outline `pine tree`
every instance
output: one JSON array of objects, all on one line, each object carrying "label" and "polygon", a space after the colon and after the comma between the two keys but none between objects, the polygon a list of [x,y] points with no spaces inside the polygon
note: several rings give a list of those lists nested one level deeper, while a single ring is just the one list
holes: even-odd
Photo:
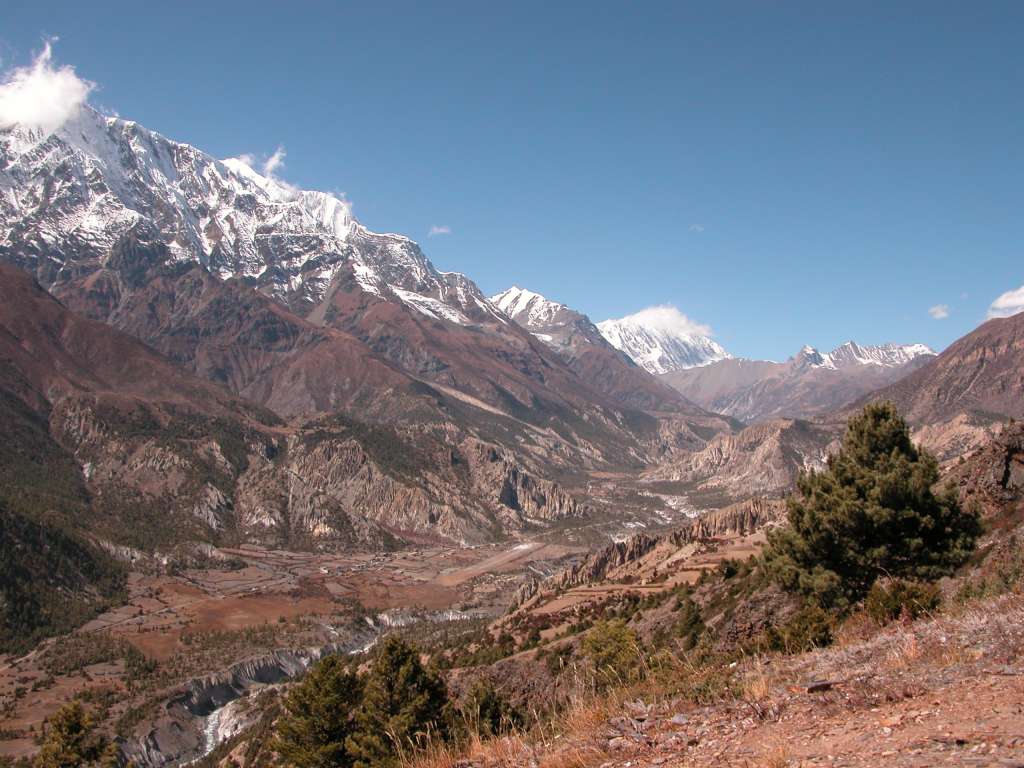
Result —
[{"label": "pine tree", "polygon": [[809,595],[823,606],[841,609],[862,598],[878,578],[885,575],[928,581],[948,574],[969,557],[981,528],[976,514],[962,509],[952,486],[937,495],[931,489],[940,480],[936,459],[913,445],[907,425],[891,403],[870,404],[849,421],[840,452],[830,458],[826,471],[803,475],[798,482],[799,495],[788,499],[788,525],[770,534],[764,562],[782,587]]},{"label": "pine tree", "polygon": [[110,745],[106,738],[96,732],[94,721],[77,700],[63,706],[46,721],[41,747],[33,762],[33,768],[80,768],[84,766],[109,765]]},{"label": "pine tree", "polygon": [[272,747],[287,765],[309,768],[346,768],[353,765],[345,744],[353,729],[353,714],[361,699],[361,684],[358,677],[347,670],[343,659],[337,656],[328,656],[312,667],[303,680],[290,691],[284,702],[285,713],[277,725],[277,735]]},{"label": "pine tree", "polygon": [[393,635],[385,640],[367,677],[362,705],[356,716],[356,729],[346,742],[356,768],[388,768],[399,765],[401,754],[406,754],[427,735],[445,736],[447,731],[445,723],[447,689],[441,677],[423,667],[417,650]]}]

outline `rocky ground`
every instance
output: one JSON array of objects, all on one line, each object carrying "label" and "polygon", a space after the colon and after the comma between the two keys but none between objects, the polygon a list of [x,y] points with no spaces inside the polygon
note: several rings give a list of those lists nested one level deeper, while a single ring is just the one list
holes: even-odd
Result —
[{"label": "rocky ground", "polygon": [[478,746],[470,755],[452,761],[436,758],[427,764],[439,768],[444,764],[478,768],[501,766],[644,768],[656,766],[933,766],[937,765],[1024,766],[1024,596],[1014,595],[975,604],[950,615],[893,625],[882,630],[849,629],[834,647],[791,657],[750,658],[735,665],[731,693],[712,705],[695,706],[670,698],[660,700],[654,695],[611,702],[604,700],[583,702],[568,713],[558,734],[534,744],[515,737]]}]

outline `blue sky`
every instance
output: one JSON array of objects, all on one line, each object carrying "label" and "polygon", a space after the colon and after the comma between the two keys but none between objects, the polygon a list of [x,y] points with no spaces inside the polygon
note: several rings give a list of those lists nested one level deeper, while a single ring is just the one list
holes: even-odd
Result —
[{"label": "blue sky", "polygon": [[[841,342],[923,341],[939,349],[983,321],[993,299],[1024,284],[1024,46],[1024,5],[1017,3],[765,3],[227,3],[55,3],[6,0],[0,32],[2,67],[27,64],[47,36],[57,36],[54,58],[98,85],[90,102],[222,157],[250,153],[267,158],[281,145],[287,153],[279,176],[303,187],[344,192],[367,227],[414,236],[439,268],[467,272],[489,294],[516,283],[581,309],[597,321],[666,302],[713,328],[717,339],[736,355],[782,359],[806,343],[829,349]],[[928,309],[945,305],[949,316],[934,320]],[[427,236],[433,226],[451,233]]]}]

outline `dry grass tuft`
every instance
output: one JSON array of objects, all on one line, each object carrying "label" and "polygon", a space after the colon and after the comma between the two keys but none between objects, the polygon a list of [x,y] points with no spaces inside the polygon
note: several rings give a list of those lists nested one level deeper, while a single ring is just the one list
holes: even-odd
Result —
[{"label": "dry grass tuft", "polygon": [[904,669],[908,668],[921,657],[921,649],[916,635],[912,632],[901,631],[894,641],[886,656],[887,665],[891,669]]},{"label": "dry grass tuft", "polygon": [[741,698],[748,703],[754,703],[766,700],[770,695],[773,685],[773,679],[762,660],[758,658],[755,662],[753,668],[741,685]]},{"label": "dry grass tuft", "polygon": [[761,757],[761,764],[762,768],[786,768],[791,765],[791,753],[785,745],[777,742],[768,749]]}]

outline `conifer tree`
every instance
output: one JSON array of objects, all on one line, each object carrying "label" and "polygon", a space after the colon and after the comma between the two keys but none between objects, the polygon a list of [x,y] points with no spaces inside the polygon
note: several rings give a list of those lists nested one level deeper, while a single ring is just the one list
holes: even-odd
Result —
[{"label": "conifer tree", "polygon": [[80,768],[84,766],[105,766],[118,764],[110,761],[116,754],[116,747],[112,750],[109,741],[95,730],[95,724],[80,702],[74,701],[63,706],[46,721],[41,747],[33,762],[33,768]]},{"label": "conifer tree", "polygon": [[884,575],[929,581],[947,574],[969,557],[981,528],[976,514],[962,509],[952,486],[937,495],[931,490],[940,478],[936,458],[913,445],[907,425],[891,403],[869,404],[848,423],[841,450],[829,460],[826,471],[804,474],[798,481],[799,494],[788,499],[788,524],[770,535],[764,558],[770,573],[785,588],[807,594],[823,606],[841,609],[862,598],[878,578]]},{"label": "conifer tree", "polygon": [[345,744],[353,729],[353,716],[361,698],[361,683],[358,677],[347,670],[343,658],[336,656],[328,656],[312,667],[304,679],[289,692],[284,702],[285,713],[278,723],[276,737],[272,747],[287,765],[308,768],[346,768],[353,765]]},{"label": "conifer tree", "polygon": [[418,651],[397,637],[391,636],[384,641],[366,681],[362,705],[357,712],[355,732],[348,738],[347,743],[355,768],[389,768],[400,764],[400,754],[407,754],[427,735],[445,736],[447,732],[446,721],[447,688],[440,676],[425,668],[420,660]]}]

